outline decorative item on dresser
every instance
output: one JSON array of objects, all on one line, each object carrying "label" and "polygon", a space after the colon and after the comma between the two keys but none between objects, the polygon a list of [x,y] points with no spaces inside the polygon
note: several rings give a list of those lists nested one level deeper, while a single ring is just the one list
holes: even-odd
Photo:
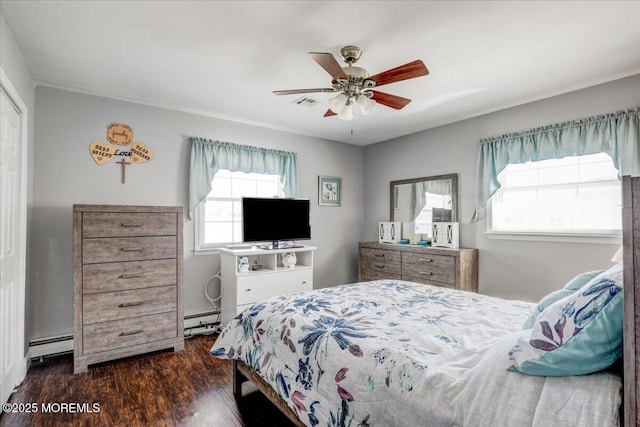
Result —
[{"label": "decorative item on dresser", "polygon": [[459,223],[455,222],[434,222],[432,225],[432,246],[436,247],[459,248]]},{"label": "decorative item on dresser", "polygon": [[398,279],[474,292],[478,292],[478,250],[465,248],[450,249],[416,246],[388,244],[373,242],[360,242],[359,247],[359,281],[366,281],[382,279]]},{"label": "decorative item on dresser", "polygon": [[80,205],[74,205],[73,258],[74,304],[74,373],[85,372],[90,364],[172,347],[175,351],[184,350],[182,293],[183,279],[183,208],[162,206]]},{"label": "decorative item on dresser", "polygon": [[379,243],[400,243],[402,233],[401,222],[379,222]]}]

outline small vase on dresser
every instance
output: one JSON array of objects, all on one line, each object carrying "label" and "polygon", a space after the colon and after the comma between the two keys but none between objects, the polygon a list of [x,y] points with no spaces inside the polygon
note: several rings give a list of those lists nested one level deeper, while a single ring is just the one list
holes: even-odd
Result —
[{"label": "small vase on dresser", "polygon": [[100,205],[73,205],[74,350],[74,373],[84,372],[92,364],[167,348],[177,351],[184,349],[182,292],[183,280],[183,207]]},{"label": "small vase on dresser", "polygon": [[390,279],[403,280],[474,292],[478,292],[478,249],[458,248],[454,249],[427,247],[416,245],[390,244],[374,242],[360,242],[359,247],[359,281],[367,281],[381,279]]}]

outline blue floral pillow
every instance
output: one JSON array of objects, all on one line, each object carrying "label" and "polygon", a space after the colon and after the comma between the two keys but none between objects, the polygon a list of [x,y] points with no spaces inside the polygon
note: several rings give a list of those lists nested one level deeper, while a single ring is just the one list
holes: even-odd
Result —
[{"label": "blue floral pillow", "polygon": [[509,354],[509,369],[531,375],[548,376],[562,376],[588,374],[606,368],[615,362],[622,354],[623,319],[622,262],[591,280],[576,292],[557,301],[549,306],[539,315],[530,331],[523,331]]},{"label": "blue floral pillow", "polygon": [[595,277],[603,272],[605,270],[595,270],[597,271],[586,272],[578,275],[569,281],[564,287],[564,288],[553,292],[544,297],[538,304],[536,308],[524,323],[522,329],[531,329],[534,325],[537,318],[547,307],[559,300],[573,294],[575,292]]}]

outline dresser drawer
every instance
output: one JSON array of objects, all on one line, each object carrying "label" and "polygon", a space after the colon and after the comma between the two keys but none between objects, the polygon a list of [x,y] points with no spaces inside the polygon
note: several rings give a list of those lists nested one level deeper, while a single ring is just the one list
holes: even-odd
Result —
[{"label": "dresser drawer", "polygon": [[401,263],[401,252],[397,251],[381,249],[365,248],[360,248],[360,255],[363,260],[368,260],[372,262],[374,261],[378,262]]},{"label": "dresser drawer", "polygon": [[430,280],[426,278],[403,276],[403,280],[422,284],[435,286],[453,289],[456,289],[456,285],[455,283],[440,281]]},{"label": "dresser drawer", "polygon": [[166,260],[138,261],[111,263],[89,264],[83,266],[83,293],[86,294],[117,291],[142,288],[164,286],[177,284],[177,259],[164,259]]},{"label": "dresser drawer", "polygon": [[118,238],[103,238],[83,239],[82,243],[83,249],[83,264],[157,259],[176,258],[176,236],[163,236],[161,237],[140,237]]},{"label": "dresser drawer", "polygon": [[177,337],[177,322],[176,311],[172,312],[139,317],[128,319],[85,325],[83,329],[83,352],[85,355],[136,345]]},{"label": "dresser drawer", "polygon": [[101,322],[112,321],[122,319],[172,311],[176,311],[176,286],[164,286],[160,287],[85,295],[83,301],[83,324],[86,325]]},{"label": "dresser drawer", "polygon": [[394,280],[401,280],[401,274],[390,274],[387,272],[380,270],[361,270],[360,281],[368,281],[385,279]]},{"label": "dresser drawer", "polygon": [[313,289],[313,273],[312,269],[302,269],[298,270],[278,272],[262,274],[250,273],[245,276],[239,276],[237,279],[237,305],[251,304],[261,302],[271,297],[287,294],[305,291]]},{"label": "dresser drawer", "polygon": [[361,273],[370,272],[377,275],[383,275],[387,276],[396,274],[399,275],[402,273],[401,263],[393,261],[388,258],[380,258],[376,259],[368,258],[363,258],[360,265]]},{"label": "dresser drawer", "polygon": [[108,237],[147,236],[176,235],[177,231],[177,215],[174,213],[116,213],[104,212],[102,213],[84,213],[82,228],[83,238]]},{"label": "dresser drawer", "polygon": [[402,252],[402,274],[403,278],[408,277],[440,282],[455,284],[456,280],[455,273],[455,257],[451,256],[436,255],[420,253]]}]

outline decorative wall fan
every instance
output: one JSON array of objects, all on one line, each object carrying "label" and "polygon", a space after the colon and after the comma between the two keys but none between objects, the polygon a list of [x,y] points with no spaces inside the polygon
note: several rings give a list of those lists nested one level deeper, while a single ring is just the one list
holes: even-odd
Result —
[{"label": "decorative wall fan", "polygon": [[339,92],[337,96],[329,100],[329,110],[325,113],[324,117],[337,115],[340,119],[349,120],[353,118],[352,104],[358,104],[364,114],[368,114],[377,102],[399,111],[412,101],[409,99],[374,90],[373,88],[392,83],[427,75],[429,71],[421,60],[417,60],[372,76],[365,69],[352,65],[361,57],[362,49],[356,46],[345,46],[340,51],[341,58],[349,65],[342,67],[331,53],[310,52],[311,58],[332,76],[331,88],[325,88],[284,90],[272,91],[276,95],[285,95],[311,93],[330,93]]}]

